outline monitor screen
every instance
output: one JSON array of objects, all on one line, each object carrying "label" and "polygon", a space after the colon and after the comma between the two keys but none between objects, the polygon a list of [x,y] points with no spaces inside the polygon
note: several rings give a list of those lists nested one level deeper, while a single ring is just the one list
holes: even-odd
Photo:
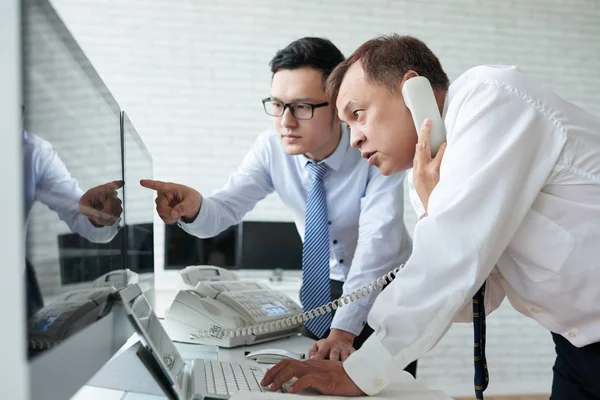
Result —
[{"label": "monitor screen", "polygon": [[292,222],[244,221],[241,225],[241,268],[248,269],[273,269],[277,268],[289,270],[301,270],[302,266],[302,242],[297,230],[296,225]]},{"label": "monitor screen", "polygon": [[213,265],[233,269],[272,269],[279,268],[289,270],[301,270],[302,262],[302,243],[295,224],[290,222],[244,221],[238,225],[234,225],[213,238],[201,239],[189,234],[176,225],[167,225],[165,229],[165,269],[180,269],[190,265]]},{"label": "monitor screen", "polygon": [[[152,158],[126,113],[122,111],[121,120],[123,155],[123,168],[125,180],[129,184],[123,187],[123,226],[109,243],[95,243],[77,233],[66,233],[58,236],[58,242],[61,284],[69,285],[93,281],[121,266],[139,274],[145,274],[144,278],[150,285],[153,283],[154,257],[153,209],[154,205],[153,193],[139,185],[139,180],[153,177]],[[117,280],[113,279],[109,283],[115,283],[119,286]],[[125,244],[126,254],[121,250]],[[146,291],[147,286],[142,285]]]},{"label": "monitor screen", "polygon": [[[61,278],[60,243],[68,240],[71,244],[84,243],[73,247],[68,257],[86,255],[92,258],[80,267],[98,268],[104,262],[108,271],[123,268],[122,255],[124,243],[118,234],[124,223],[122,212],[122,184],[123,178],[119,106],[50,4],[44,1],[23,1],[22,23],[23,45],[23,163],[26,245],[25,255],[36,276],[45,303],[71,287],[65,288]],[[70,238],[60,239],[66,234],[74,234]]]},{"label": "monitor screen", "polygon": [[165,226],[165,269],[180,269],[190,265],[213,265],[225,268],[238,268],[238,259],[240,255],[238,250],[239,244],[238,238],[239,234],[238,225],[234,225],[212,238],[201,239],[186,232],[177,225],[173,224]]}]

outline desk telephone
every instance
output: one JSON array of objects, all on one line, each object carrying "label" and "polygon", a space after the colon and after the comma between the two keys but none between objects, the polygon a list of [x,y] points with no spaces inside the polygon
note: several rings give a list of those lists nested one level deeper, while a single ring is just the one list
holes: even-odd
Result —
[{"label": "desk telephone", "polygon": [[[301,307],[282,292],[270,289],[268,285],[257,282],[239,281],[236,275],[222,268],[209,266],[188,267],[181,272],[184,282],[191,284],[196,283],[194,289],[183,290],[178,293],[167,313],[163,325],[173,340],[182,342],[195,343],[214,344],[225,347],[232,347],[262,342],[292,335],[298,332],[302,324],[296,323],[279,330],[249,335],[227,335],[227,331],[236,331],[250,326],[261,325],[303,313]],[[201,337],[197,332],[210,331],[210,337]],[[209,278],[207,280],[195,280],[201,276]],[[218,276],[225,280],[215,280]]]},{"label": "desk telephone", "polygon": [[[358,290],[315,309],[303,312],[301,307],[283,293],[269,288],[266,284],[233,280],[211,282],[199,281],[193,289],[180,291],[167,312],[163,325],[170,337],[175,341],[190,343],[217,345],[223,347],[233,347],[269,341],[296,334],[307,320],[323,315],[367,295],[389,283],[403,266],[403,264],[368,285]],[[205,266],[196,266],[181,272],[187,274],[193,269],[202,270],[223,270],[219,267]]]},{"label": "desk telephone", "polygon": [[28,321],[28,351],[30,357],[55,346],[64,340],[107,314],[110,310],[112,303],[112,295],[117,291],[112,287],[104,287],[106,288],[86,289],[69,292],[62,295],[35,313]]}]

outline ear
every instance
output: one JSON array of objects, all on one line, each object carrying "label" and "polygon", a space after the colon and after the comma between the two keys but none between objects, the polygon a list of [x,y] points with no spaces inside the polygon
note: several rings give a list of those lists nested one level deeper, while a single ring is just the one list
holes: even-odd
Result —
[{"label": "ear", "polygon": [[[397,95],[401,97],[402,89],[405,82],[409,79],[419,76],[417,72],[413,70],[408,70],[404,75],[401,81],[398,81],[396,88],[396,91]],[[404,101],[403,98],[402,101]]]},{"label": "ear", "polygon": [[399,81],[398,86],[397,88],[401,91],[402,88],[404,83],[409,79],[413,78],[420,75],[415,71],[413,70],[408,70],[404,75],[401,81]]}]

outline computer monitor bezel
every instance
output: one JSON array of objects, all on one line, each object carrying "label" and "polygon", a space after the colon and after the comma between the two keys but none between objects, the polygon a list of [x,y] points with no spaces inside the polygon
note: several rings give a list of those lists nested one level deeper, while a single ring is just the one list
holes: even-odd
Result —
[{"label": "computer monitor bezel", "polygon": [[183,357],[176,347],[161,323],[152,306],[146,298],[139,285],[134,284],[119,291],[117,295],[134,329],[139,335],[141,343],[155,361],[154,366],[159,368],[159,378],[162,378],[161,387],[166,387],[177,397],[181,399],[185,399],[185,384],[181,388],[179,383],[177,383],[179,375],[174,375],[165,364],[162,353],[157,345],[153,340],[149,332],[145,329],[144,325],[136,313],[134,302],[142,302],[150,312],[150,317],[154,318],[160,330],[160,336],[166,338],[171,345],[175,355],[180,361],[183,364],[179,372],[181,375],[181,382],[185,383],[186,363]]}]

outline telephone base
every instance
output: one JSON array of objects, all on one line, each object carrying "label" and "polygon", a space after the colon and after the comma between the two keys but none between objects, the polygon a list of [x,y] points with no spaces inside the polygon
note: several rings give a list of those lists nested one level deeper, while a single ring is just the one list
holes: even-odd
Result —
[{"label": "telephone base", "polygon": [[196,329],[188,325],[172,319],[166,318],[162,322],[163,326],[173,341],[191,344],[213,345],[225,348],[231,348],[261,343],[284,338],[296,335],[301,332],[301,325],[288,329],[261,335],[251,335],[227,338],[220,339],[216,338],[202,338],[195,335]]}]

